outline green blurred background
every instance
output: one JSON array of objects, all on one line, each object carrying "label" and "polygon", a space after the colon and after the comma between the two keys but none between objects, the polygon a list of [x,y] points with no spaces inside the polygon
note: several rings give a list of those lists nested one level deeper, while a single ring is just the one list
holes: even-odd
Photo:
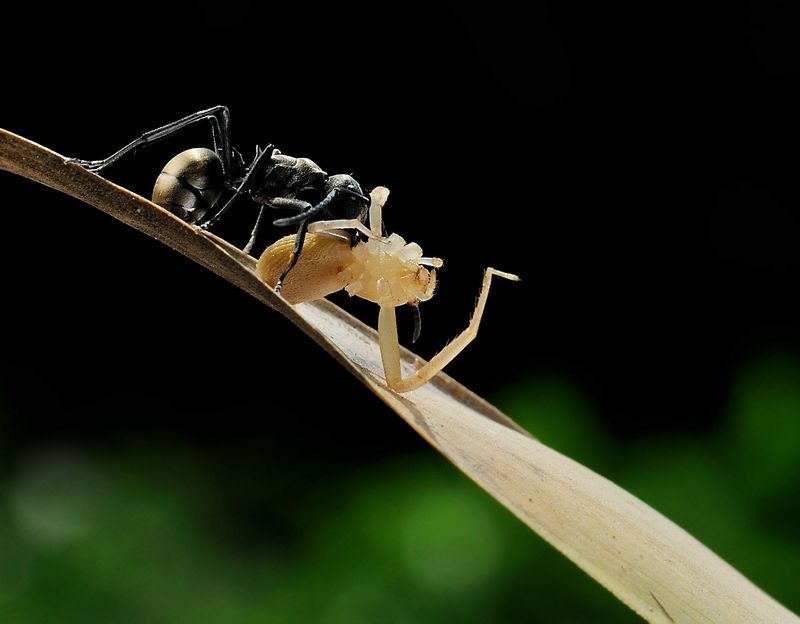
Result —
[{"label": "green blurred background", "polygon": [[[800,611],[800,246],[797,173],[800,168],[800,22],[795,5],[748,0],[728,6],[550,2],[273,3],[238,0],[218,4],[142,2],[112,5],[89,1],[48,6],[17,2],[3,8],[1,125],[73,157],[100,158],[146,130],[215,103],[232,107],[234,143],[248,156],[256,144],[274,143],[287,154],[311,157],[330,173],[352,172],[365,187],[389,186],[386,225],[446,261],[435,300],[425,305],[420,354],[431,355],[466,323],[485,265],[521,273],[523,283],[495,285],[479,338],[447,371],[504,410],[542,441],[621,485],[681,525],[793,611]],[[0,259],[4,321],[0,335],[0,624],[144,623],[152,624],[636,622],[636,617],[443,460],[389,410],[283,319],[171,251],[72,199],[3,173]],[[199,127],[108,169],[107,177],[147,196],[163,163],[180,150],[209,143],[208,128]],[[240,245],[256,214],[246,202],[221,223],[217,233]],[[374,326],[375,306],[340,296],[333,299]],[[408,342],[411,316],[400,312],[401,340]],[[279,234],[266,227],[260,247]]]},{"label": "green blurred background", "polygon": [[[315,473],[297,464],[309,464],[309,458],[284,454],[274,441],[260,457],[232,457],[190,448],[178,440],[131,440],[110,451],[76,444],[37,448],[26,453],[3,472],[0,506],[0,622],[85,622],[87,615],[104,622],[278,623],[283,622],[361,623],[516,622],[633,622],[639,619],[552,549],[430,449],[423,447],[352,467],[330,465]],[[500,392],[496,403],[544,442],[604,474],[676,521],[791,609],[800,610],[796,565],[800,562],[797,440],[800,435],[800,358],[775,351],[748,359],[738,372],[722,425],[705,435],[643,436],[623,443],[609,434],[598,420],[590,400],[567,378],[534,375]],[[4,420],[15,417],[5,409]]]}]

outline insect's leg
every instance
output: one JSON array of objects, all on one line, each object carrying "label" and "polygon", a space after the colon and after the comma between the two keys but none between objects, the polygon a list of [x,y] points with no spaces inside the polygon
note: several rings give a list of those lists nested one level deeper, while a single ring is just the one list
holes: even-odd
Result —
[{"label": "insect's leg", "polygon": [[[235,189],[234,194],[215,214],[199,225],[202,229],[207,229],[214,225],[229,209],[240,195],[248,192],[260,179],[265,167],[271,162],[271,157],[275,150],[274,145],[269,145],[264,150],[260,150],[257,154],[237,188]],[[258,221],[254,231],[253,236],[257,233]]]},{"label": "insect's leg", "polygon": [[277,226],[286,226],[293,225],[312,218],[320,212],[329,208],[331,203],[340,195],[347,194],[354,196],[368,202],[369,198],[351,189],[341,187],[337,187],[330,191],[320,202],[301,213],[293,216],[276,220],[272,223]]},{"label": "insect's leg", "polygon": [[317,221],[310,224],[308,230],[309,232],[316,233],[328,232],[334,230],[354,229],[364,234],[369,238],[380,238],[374,236],[372,231],[357,219],[337,219],[333,220]]},{"label": "insect's leg", "polygon": [[[385,347],[383,335],[379,337],[384,365],[387,375],[386,379],[389,387],[398,392],[406,392],[418,388],[431,379],[462,352],[467,345],[476,337],[488,297],[492,277],[496,276],[511,280],[518,281],[519,277],[515,275],[487,268],[484,274],[482,287],[474,313],[467,328],[447,345],[428,362],[415,371],[410,377],[403,379],[394,377],[390,378],[385,362],[386,358],[383,354],[384,349],[392,348],[387,338]],[[379,319],[379,335],[380,333],[380,317]]]},{"label": "insect's leg", "polygon": [[265,204],[261,204],[259,212],[254,226],[249,239],[248,242],[243,249],[244,254],[249,254],[253,247],[255,243],[258,230],[266,208]]},{"label": "insect's leg", "polygon": [[293,210],[299,213],[304,212],[313,207],[313,205],[306,201],[294,198],[278,197],[270,198],[270,206],[279,209],[286,209]]},{"label": "insect's leg", "polygon": [[[294,250],[289,264],[281,275],[276,284],[276,292],[280,292],[283,280],[298,261],[305,239],[306,234],[309,229],[309,220],[323,210],[327,210],[336,197],[342,194],[350,194],[367,201],[367,197],[350,189],[339,187],[332,190],[328,195],[315,205],[292,198],[275,198],[270,202],[273,207],[298,209],[299,214],[290,217],[274,220],[274,226],[286,226],[299,224]],[[316,229],[312,231],[323,232],[338,229],[354,229],[362,232],[371,237],[371,231],[356,219],[346,219],[321,222],[311,225]]]},{"label": "insect's leg", "polygon": [[400,361],[400,352],[396,319],[395,308],[389,305],[382,305],[379,312],[378,325],[378,334],[380,350],[386,383],[390,388],[395,389],[402,383]]},{"label": "insect's leg", "polygon": [[300,223],[296,236],[294,248],[291,255],[289,263],[283,271],[277,281],[275,287],[275,292],[279,294],[284,281],[288,274],[298,261],[303,248],[308,227],[308,221],[306,220]]},{"label": "insect's leg", "polygon": [[369,222],[371,230],[379,236],[384,235],[384,227],[382,219],[382,209],[388,198],[389,190],[385,187],[377,187],[370,192]]},{"label": "insect's leg", "polygon": [[200,111],[145,133],[105,159],[93,160],[69,159],[74,162],[93,172],[99,172],[131,152],[141,147],[151,145],[174,134],[195,123],[206,119],[211,122],[215,151],[222,161],[224,173],[229,177],[232,172],[233,152],[230,136],[230,113],[228,107],[219,105],[212,108]]}]

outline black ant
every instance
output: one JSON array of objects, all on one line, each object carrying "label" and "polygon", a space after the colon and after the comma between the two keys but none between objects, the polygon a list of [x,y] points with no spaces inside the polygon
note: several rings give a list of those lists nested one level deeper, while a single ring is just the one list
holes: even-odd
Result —
[{"label": "black ant", "polygon": [[[245,252],[250,252],[266,207],[293,210],[298,214],[273,221],[276,226],[297,225],[297,233],[277,240],[262,253],[256,265],[256,274],[279,293],[285,281],[285,299],[291,303],[314,301],[341,290],[379,305],[378,338],[387,387],[404,393],[422,387],[458,355],[477,335],[493,276],[518,281],[518,276],[490,268],[486,269],[476,308],[468,327],[436,355],[409,375],[402,374],[395,308],[408,303],[415,312],[414,342],[420,331],[419,303],[434,296],[437,269],[444,264],[440,258],[423,257],[421,248],[396,234],[384,236],[382,209],[389,191],[377,186],[368,197],[350,174],[329,175],[311,160],[283,155],[272,145],[259,149],[249,167],[230,141],[230,113],[226,106],[216,106],[147,132],[107,158],[93,161],[72,159],[89,170],[98,173],[127,154],[168,137],[194,123],[208,119],[211,123],[214,150],[195,148],[181,152],[167,163],[155,183],[153,201],[187,222],[207,228],[217,222],[239,196],[246,195],[261,207]],[[204,222],[226,189],[234,194]],[[301,255],[308,234],[307,252]]]},{"label": "black ant", "polygon": [[[274,287],[279,293],[287,275],[297,263],[303,248],[310,221],[321,218],[355,220],[366,224],[371,199],[352,176],[345,174],[329,175],[310,159],[293,157],[283,154],[271,144],[263,149],[257,147],[254,159],[248,167],[240,153],[231,144],[231,120],[229,108],[219,105],[193,114],[145,133],[107,158],[100,160],[71,160],[90,171],[98,173],[128,154],[169,137],[197,122],[208,120],[212,128],[213,149],[194,148],[181,152],[167,163],[155,183],[151,200],[186,221],[207,230],[217,222],[240,196],[245,196],[261,206],[256,222],[244,251],[248,254],[252,248],[266,207],[293,210],[298,214],[275,220],[273,224],[280,227],[297,226],[293,249]],[[220,208],[218,201],[225,189],[234,193]],[[357,230],[349,230],[352,246],[362,239]]]},{"label": "black ant", "polygon": [[[287,278],[284,293],[286,300],[293,304],[314,301],[341,290],[379,305],[378,340],[386,385],[398,393],[408,392],[421,387],[432,379],[476,338],[488,297],[493,276],[519,281],[519,276],[491,268],[485,270],[479,298],[468,326],[429,361],[415,368],[413,372],[404,376],[401,363],[395,308],[407,304],[417,311],[420,303],[433,298],[437,282],[436,270],[443,265],[442,259],[423,256],[420,246],[395,233],[383,237],[382,210],[390,192],[384,186],[372,189],[369,213],[369,229],[362,221],[341,219],[316,221],[309,226],[309,238],[306,251],[299,260],[297,267]],[[257,261],[256,274],[268,285],[274,286],[292,246],[291,235],[270,244]],[[347,231],[360,231],[365,238],[353,246]]]}]

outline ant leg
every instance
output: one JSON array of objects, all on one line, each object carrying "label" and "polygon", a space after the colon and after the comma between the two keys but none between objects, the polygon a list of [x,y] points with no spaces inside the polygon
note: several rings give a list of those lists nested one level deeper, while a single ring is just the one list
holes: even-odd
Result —
[{"label": "ant leg", "polygon": [[[349,189],[339,187],[331,191],[324,199],[314,206],[300,200],[288,198],[275,198],[270,202],[273,207],[298,209],[301,213],[291,217],[275,220],[273,224],[279,226],[291,225],[295,223],[300,224],[295,242],[294,250],[289,264],[278,279],[275,289],[279,293],[284,279],[296,264],[303,247],[306,234],[309,229],[309,219],[323,210],[327,209],[332,201],[341,193],[348,193],[367,200],[363,195]],[[338,229],[355,229],[371,237],[373,236],[372,232],[356,219],[346,219],[318,222],[311,225],[312,231],[323,233]]]},{"label": "ant leg", "polygon": [[306,201],[294,198],[278,197],[270,198],[269,204],[272,208],[293,210],[299,213],[306,211],[313,207],[313,205]]},{"label": "ant leg", "polygon": [[436,375],[471,343],[477,335],[489,293],[492,277],[496,276],[515,281],[519,280],[518,276],[491,268],[487,268],[484,274],[482,287],[474,313],[467,328],[449,343],[428,362],[415,371],[410,377],[403,379],[400,373],[400,358],[394,309],[385,310],[386,306],[381,307],[378,324],[379,342],[387,385],[396,392],[406,392],[419,388]]},{"label": "ant leg", "polygon": [[337,187],[330,191],[320,202],[297,215],[290,217],[282,218],[274,221],[273,224],[280,227],[292,225],[299,223],[305,220],[307,221],[320,212],[328,209],[331,203],[341,194],[348,194],[368,202],[369,198],[351,189],[341,187]]},{"label": "ant leg", "polygon": [[233,151],[230,138],[230,128],[231,124],[229,108],[221,105],[212,108],[200,111],[173,122],[149,131],[145,133],[105,159],[93,160],[69,159],[92,172],[98,173],[129,153],[141,147],[151,145],[176,133],[192,124],[206,119],[211,122],[215,151],[222,161],[224,173],[230,177],[233,157]]},{"label": "ant leg", "polygon": [[294,248],[291,255],[289,263],[283,271],[276,282],[275,289],[276,294],[279,294],[284,281],[288,274],[298,261],[304,244],[309,222],[306,220],[301,222],[296,235]]},{"label": "ant leg", "polygon": [[[364,223],[357,219],[340,219],[317,221],[310,224],[308,231],[320,233],[343,229],[352,229],[360,232],[369,238],[382,238],[381,231],[382,231],[381,210],[388,196],[388,189],[379,187],[371,192],[370,218],[371,228],[367,227]],[[291,224],[292,220],[308,214],[317,214],[319,205],[313,206],[307,203],[305,208],[300,208],[301,213],[295,217],[277,220],[273,223],[278,226]],[[278,197],[273,203],[277,207],[288,207],[295,208],[299,200],[286,200]],[[364,197],[348,189],[334,189],[323,201],[330,200],[331,196],[338,190],[353,193],[360,197]],[[277,202],[293,202],[291,205]]]},{"label": "ant leg", "polygon": [[[309,224],[308,218],[301,221],[297,231],[294,248],[288,264],[279,277],[275,286],[275,292],[279,294],[284,281],[291,270],[297,263],[303,248]],[[313,207],[309,202],[293,198],[277,197],[270,200],[270,207],[284,209],[290,209],[298,211],[300,213],[308,213]]]},{"label": "ant leg", "polygon": [[[251,187],[259,181],[264,169],[271,161],[271,157],[276,148],[272,145],[268,145],[264,150],[260,150],[257,154],[237,188],[235,189],[234,194],[215,214],[199,225],[203,229],[207,229],[214,225],[229,209],[239,196],[249,191]],[[257,219],[256,227],[252,235],[253,237],[257,233],[258,225]]]},{"label": "ant leg", "polygon": [[249,254],[253,247],[254,246],[258,230],[264,214],[266,207],[263,203],[260,208],[259,213],[249,239],[243,250],[244,254]]}]

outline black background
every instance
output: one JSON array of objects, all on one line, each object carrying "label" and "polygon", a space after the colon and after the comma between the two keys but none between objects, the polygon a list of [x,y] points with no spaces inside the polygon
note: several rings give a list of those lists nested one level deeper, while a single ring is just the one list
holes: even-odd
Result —
[{"label": "black background", "polygon": [[[793,351],[798,342],[797,112],[798,51],[797,14],[762,3],[634,5],[539,3],[521,10],[502,3],[305,4],[229,2],[215,5],[72,3],[3,9],[1,125],[72,157],[101,158],[144,131],[218,102],[232,108],[234,143],[247,154],[270,141],[291,155],[311,157],[329,172],[353,172],[366,188],[386,184],[393,192],[385,213],[387,226],[446,260],[437,297],[423,306],[424,330],[418,352],[429,356],[466,324],[486,264],[522,274],[523,284],[497,284],[479,338],[447,371],[485,397],[534,373],[565,375],[584,390],[616,435],[708,430],[722,419],[737,369],[749,355],[775,346]],[[4,328],[1,354],[4,401],[15,418],[4,424],[7,451],[53,439],[112,441],[135,435],[177,438],[255,452],[268,445],[350,461],[423,443],[353,379],[285,320],[170,250],[85,205],[35,184],[2,174],[2,247]],[[181,149],[209,143],[203,126],[108,170],[106,176],[147,196],[162,164]],[[244,204],[219,231],[241,245],[256,211]],[[374,325],[378,313],[374,306],[338,297],[336,301]],[[407,341],[411,315],[401,314]]]}]

